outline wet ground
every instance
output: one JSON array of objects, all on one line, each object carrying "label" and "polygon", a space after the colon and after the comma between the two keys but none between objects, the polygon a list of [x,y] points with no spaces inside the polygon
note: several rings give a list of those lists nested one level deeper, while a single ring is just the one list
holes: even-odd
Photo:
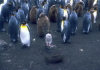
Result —
[{"label": "wet ground", "polygon": [[[60,33],[57,32],[57,25],[56,23],[52,23],[51,26],[51,32],[53,36],[53,44],[56,45],[57,48],[62,55],[63,53],[64,58],[64,62],[56,64],[46,64],[45,61],[44,57],[45,53],[44,46],[45,40],[37,37],[36,30],[36,25],[34,24],[29,24],[30,28],[31,38],[31,44],[30,48],[23,49],[21,48],[22,46],[20,42],[20,40],[18,43],[14,44],[11,43],[9,37],[8,33],[6,32],[0,32],[0,40],[4,40],[6,42],[8,46],[4,47],[6,48],[1,47],[0,50],[0,70],[100,70],[100,31],[98,29],[98,24],[100,24],[100,17],[98,17],[97,22],[97,24],[93,24],[93,27],[92,32],[86,35],[82,34],[82,18],[79,18],[79,22],[78,29],[76,35],[71,37],[71,44],[63,44],[62,42]],[[5,27],[7,31],[7,23],[5,26]]]}]

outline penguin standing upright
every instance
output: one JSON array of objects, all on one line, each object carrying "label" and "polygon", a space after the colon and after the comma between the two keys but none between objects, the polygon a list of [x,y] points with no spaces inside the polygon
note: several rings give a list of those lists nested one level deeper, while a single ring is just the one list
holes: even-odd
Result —
[{"label": "penguin standing upright", "polygon": [[63,14],[61,21],[62,19],[61,24],[61,28],[60,26],[61,29],[61,33],[63,31],[64,27],[64,21],[67,20],[68,20],[68,12],[64,7],[62,14],[63,12],[62,16]]},{"label": "penguin standing upright", "polygon": [[56,5],[52,5],[49,10],[49,15],[48,15],[51,23],[52,21],[53,23],[57,22],[57,18],[58,8],[57,9]]},{"label": "penguin standing upright", "polygon": [[29,14],[29,6],[28,1],[25,1],[25,2],[21,4],[21,7],[24,12],[25,16],[25,18],[28,22],[28,16],[29,18],[28,14],[29,16],[28,12]]},{"label": "penguin standing upright", "polygon": [[52,35],[49,33],[47,33],[45,37],[45,40],[46,46],[51,46],[52,42]]},{"label": "penguin standing upright", "polygon": [[50,30],[50,22],[48,17],[43,13],[41,13],[38,19],[37,24],[37,32],[39,37],[44,37],[46,33],[47,34]]},{"label": "penguin standing upright", "polygon": [[25,20],[25,15],[23,10],[19,7],[17,14],[16,12],[16,17],[20,24]]},{"label": "penguin standing upright", "polygon": [[36,23],[37,19],[37,10],[36,6],[32,6],[32,7],[30,11],[30,16],[29,14],[31,23],[35,23],[36,25],[37,21]]},{"label": "penguin standing upright", "polygon": [[2,15],[0,15],[0,32],[4,32],[5,31],[4,26],[4,19]]},{"label": "penguin standing upright", "polygon": [[73,36],[76,32],[78,23],[78,17],[75,11],[72,11],[70,15],[69,20],[71,27],[71,33]]},{"label": "penguin standing upright", "polygon": [[66,20],[66,16],[65,18],[64,16],[61,24],[61,36],[64,43],[70,43],[70,34],[71,36],[70,29],[70,24],[68,20]]},{"label": "penguin standing upright", "polygon": [[9,20],[8,28],[11,41],[12,42],[14,43],[18,41],[18,37],[19,29],[19,25],[17,20],[15,16],[13,15],[12,15]]},{"label": "penguin standing upright", "polygon": [[93,14],[94,20],[93,20],[95,24],[96,22],[97,14],[97,10],[94,10]]},{"label": "penguin standing upright", "polygon": [[64,11],[62,7],[61,9],[61,4],[58,8],[58,11],[57,18],[58,16],[57,21],[57,31],[60,32],[62,31],[60,29],[62,28],[60,27],[61,25],[61,23]]},{"label": "penguin standing upright", "polygon": [[91,19],[91,14],[88,10],[84,15],[83,20],[83,33],[87,34],[90,30],[92,22]]},{"label": "penguin standing upright", "polygon": [[4,0],[4,2],[0,4],[0,32],[4,32],[5,31],[4,24],[6,22],[8,22],[9,16],[11,11],[10,8],[11,10],[10,5],[11,4],[7,3],[7,0]]},{"label": "penguin standing upright", "polygon": [[2,4],[4,3],[0,4],[0,32],[2,32],[4,28],[4,24],[2,12],[2,8],[4,4]]},{"label": "penguin standing upright", "polygon": [[20,27],[20,39],[23,46],[24,47],[29,47],[30,45],[30,36],[29,27],[27,23],[25,22],[23,22]]},{"label": "penguin standing upright", "polygon": [[80,17],[81,17],[83,13],[84,6],[84,2],[80,1],[82,2],[78,2],[75,6],[75,10],[79,18]]}]

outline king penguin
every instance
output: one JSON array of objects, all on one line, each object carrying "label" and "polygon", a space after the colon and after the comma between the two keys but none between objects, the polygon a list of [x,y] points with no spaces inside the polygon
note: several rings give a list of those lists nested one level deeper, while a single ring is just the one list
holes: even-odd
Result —
[{"label": "king penguin", "polygon": [[71,33],[70,28],[70,24],[68,20],[66,20],[66,16],[65,18],[64,16],[61,24],[61,38],[62,36],[63,43],[70,43],[70,37]]},{"label": "king penguin", "polygon": [[88,34],[90,31],[92,25],[91,14],[88,10],[84,15],[83,20],[83,33]]},{"label": "king penguin", "polygon": [[15,16],[13,15],[15,14],[12,14],[9,20],[8,29],[9,34],[10,36],[11,42],[15,43],[16,42],[18,41],[19,28],[19,25],[17,20]]},{"label": "king penguin", "polygon": [[20,26],[20,39],[23,46],[24,47],[30,47],[30,33],[28,24],[25,22],[23,22]]}]

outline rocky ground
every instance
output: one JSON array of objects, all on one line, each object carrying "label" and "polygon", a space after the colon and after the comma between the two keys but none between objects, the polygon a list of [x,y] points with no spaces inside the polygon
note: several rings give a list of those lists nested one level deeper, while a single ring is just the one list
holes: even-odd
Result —
[{"label": "rocky ground", "polygon": [[[20,40],[18,43],[14,44],[11,43],[9,37],[8,32],[0,32],[0,44],[4,44],[4,47],[0,46],[0,70],[100,70],[100,38],[100,31],[98,29],[98,24],[100,24],[99,19],[100,17],[98,17],[97,22],[97,24],[93,24],[93,27],[92,32],[86,35],[82,34],[82,18],[79,18],[79,22],[78,29],[76,35],[71,37],[71,44],[63,44],[62,42],[60,33],[56,32],[57,28],[56,27],[56,23],[52,23],[51,26],[51,32],[53,36],[53,44],[56,45],[56,46],[59,51],[63,56],[64,57],[64,61],[62,63],[54,64],[47,64],[45,61],[45,60],[44,56],[47,55],[45,51],[45,40],[37,37],[36,30],[36,25],[34,24],[29,24],[30,28],[31,28],[30,33],[31,31],[31,44],[30,48],[23,49],[21,48],[22,46],[20,42]],[[5,24],[5,27],[7,31],[7,24]]]},{"label": "rocky ground", "polygon": [[[93,24],[92,32],[86,35],[82,34],[82,18],[79,18],[79,22],[78,29],[76,35],[71,37],[71,44],[63,44],[62,41],[60,33],[57,32],[57,24],[55,23],[51,23],[51,32],[53,36],[53,43],[56,47],[57,50],[63,55],[64,59],[65,60],[61,63],[55,64],[47,64],[45,61],[45,55],[47,55],[45,51],[45,40],[37,37],[36,26],[38,25],[34,24],[30,24],[29,22],[31,37],[31,44],[30,48],[21,49],[22,46],[20,42],[20,39],[18,43],[14,44],[11,43],[9,38],[8,31],[4,32],[0,32],[0,70],[100,70],[100,31],[98,29],[98,24],[100,24],[100,16],[98,15],[97,23],[95,24]],[[7,24],[5,24],[6,31],[8,29],[7,26]]]}]

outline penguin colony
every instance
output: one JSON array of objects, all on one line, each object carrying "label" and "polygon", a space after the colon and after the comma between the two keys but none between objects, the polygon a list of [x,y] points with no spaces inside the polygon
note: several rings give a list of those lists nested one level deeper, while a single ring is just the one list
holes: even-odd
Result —
[{"label": "penguin colony", "polygon": [[[37,25],[37,36],[40,37],[45,38],[45,42],[47,46],[50,46],[52,43],[52,34],[50,32],[50,25],[54,23],[58,24],[57,25],[57,31],[61,33],[61,36],[63,43],[68,43],[72,42],[70,40],[71,35],[75,35],[77,31],[79,22],[78,23],[78,18],[81,17],[83,17],[83,25],[82,31],[84,34],[88,34],[92,28],[92,24],[96,23],[97,16],[99,11],[100,11],[99,8],[98,4],[99,0],[64,0],[33,0],[4,0],[3,3],[0,4],[0,31],[2,32],[6,31],[5,30],[4,26],[6,22],[8,25],[8,30],[6,30],[9,34],[9,39],[14,43],[18,42],[19,38],[22,45],[22,46],[27,47],[29,47],[31,45],[30,34],[30,27],[31,26],[27,25],[31,23]],[[100,23],[99,25],[99,31],[100,29]]]}]

